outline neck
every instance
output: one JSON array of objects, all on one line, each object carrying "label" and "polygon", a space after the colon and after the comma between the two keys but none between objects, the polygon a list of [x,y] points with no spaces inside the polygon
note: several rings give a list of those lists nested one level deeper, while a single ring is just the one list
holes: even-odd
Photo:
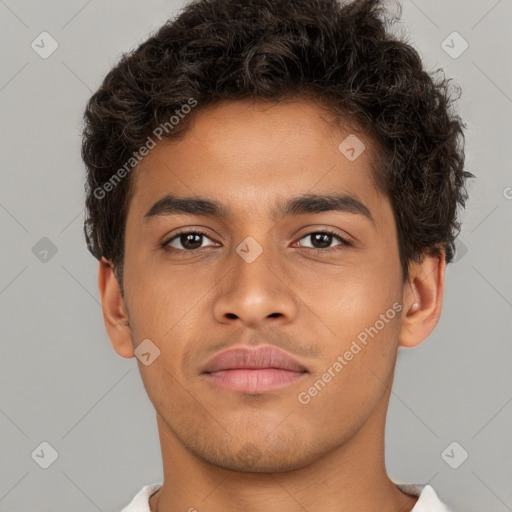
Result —
[{"label": "neck", "polygon": [[389,392],[370,415],[361,429],[342,445],[334,448],[310,464],[288,472],[264,473],[234,472],[205,462],[189,452],[176,438],[161,417],[157,415],[164,469],[164,478],[161,490],[150,499],[151,512],[200,511],[220,512],[227,510],[245,512],[267,512],[271,503],[273,509],[283,512],[337,512],[360,510],[371,512],[409,512],[418,499],[400,492],[386,474],[384,459],[384,426],[389,396]]}]

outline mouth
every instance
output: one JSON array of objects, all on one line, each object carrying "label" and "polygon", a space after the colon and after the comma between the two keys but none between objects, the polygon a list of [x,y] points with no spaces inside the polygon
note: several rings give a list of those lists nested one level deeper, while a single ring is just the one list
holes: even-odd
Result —
[{"label": "mouth", "polygon": [[266,346],[262,347],[240,347],[222,352],[209,361],[203,369],[202,373],[209,383],[217,387],[248,393],[262,393],[285,387],[303,379],[309,372],[305,367],[289,355],[273,347]]}]

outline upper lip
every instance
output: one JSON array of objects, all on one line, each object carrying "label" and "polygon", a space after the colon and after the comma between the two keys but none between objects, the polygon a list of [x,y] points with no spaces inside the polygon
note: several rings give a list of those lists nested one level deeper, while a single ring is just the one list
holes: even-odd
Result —
[{"label": "upper lip", "polygon": [[202,370],[202,373],[209,373],[223,370],[238,369],[254,369],[273,368],[282,369],[299,372],[305,372],[308,370],[292,357],[279,349],[269,346],[262,346],[260,347],[242,347],[232,348],[224,351],[211,358]]}]

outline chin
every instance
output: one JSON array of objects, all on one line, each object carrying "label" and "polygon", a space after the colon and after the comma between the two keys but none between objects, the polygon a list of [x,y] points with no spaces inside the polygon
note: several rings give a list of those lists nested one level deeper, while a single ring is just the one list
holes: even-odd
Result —
[{"label": "chin", "polygon": [[313,462],[321,456],[321,450],[306,449],[306,445],[303,439],[293,442],[292,437],[283,436],[280,440],[275,438],[271,441],[264,439],[247,441],[238,445],[232,440],[226,440],[222,442],[211,444],[213,440],[200,446],[191,446],[187,447],[194,455],[208,463],[220,468],[241,473],[276,473],[297,470]]}]

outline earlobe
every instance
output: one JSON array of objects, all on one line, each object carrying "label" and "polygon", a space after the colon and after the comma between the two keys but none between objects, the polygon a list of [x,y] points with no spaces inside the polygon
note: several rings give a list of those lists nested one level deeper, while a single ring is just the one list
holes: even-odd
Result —
[{"label": "earlobe", "polygon": [[120,287],[114,274],[112,263],[103,258],[99,261],[98,280],[98,285],[106,331],[114,349],[119,355],[126,358],[130,358],[134,357],[130,326],[127,308],[121,293]]},{"label": "earlobe", "polygon": [[418,345],[428,337],[434,329],[438,322],[441,314],[445,279],[445,256],[444,252],[438,255],[425,255],[420,263],[413,263],[410,268],[409,280],[404,289],[404,313],[399,334],[399,345],[410,348]]}]

